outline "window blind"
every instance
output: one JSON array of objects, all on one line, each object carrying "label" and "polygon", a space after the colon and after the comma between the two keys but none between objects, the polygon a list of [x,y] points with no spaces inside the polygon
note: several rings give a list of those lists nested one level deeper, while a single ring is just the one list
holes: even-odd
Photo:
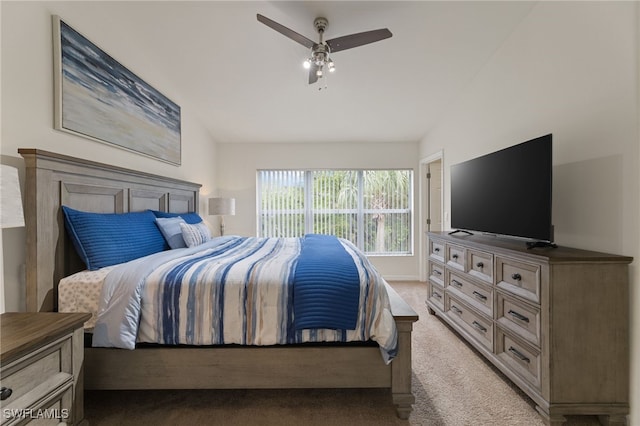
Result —
[{"label": "window blind", "polygon": [[412,170],[260,170],[257,175],[258,199],[258,235],[265,237],[299,237],[307,233],[331,234],[349,240],[366,253],[373,254],[411,254],[412,242]]}]

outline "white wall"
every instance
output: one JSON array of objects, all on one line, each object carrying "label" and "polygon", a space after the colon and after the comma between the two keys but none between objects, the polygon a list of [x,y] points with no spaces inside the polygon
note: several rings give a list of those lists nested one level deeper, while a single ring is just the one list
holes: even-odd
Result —
[{"label": "white wall", "polygon": [[640,321],[640,297],[637,261],[640,257],[639,246],[639,127],[639,63],[640,37],[638,30],[640,15],[637,2],[540,2],[493,56],[439,123],[420,143],[420,154],[423,158],[443,148],[445,163],[445,210],[449,209],[449,168],[452,164],[548,133],[554,134],[553,202],[556,242],[563,245],[632,256],[637,260],[631,266],[632,358],[632,403],[631,424],[640,424],[640,379]]},{"label": "white wall", "polygon": [[[295,144],[227,144],[223,143],[218,145],[219,159],[216,169],[221,196],[236,197],[236,216],[225,218],[226,234],[256,235],[257,214],[256,209],[256,170],[261,169],[297,169],[384,168],[409,168],[414,170],[414,181],[418,176],[417,170],[418,160],[418,143],[379,143],[373,144],[353,143]],[[414,244],[415,254],[411,256],[377,256],[370,259],[386,279],[418,279],[418,245]],[[416,199],[418,185],[414,183],[414,199]],[[414,207],[419,205],[414,200]]]},{"label": "white wall", "polygon": [[[59,153],[201,183],[201,212],[208,195],[213,192],[215,177],[211,164],[215,163],[216,153],[214,140],[200,124],[194,111],[184,103],[172,82],[163,76],[162,70],[149,63],[131,47],[131,38],[113,28],[111,20],[105,19],[99,4],[68,2],[64,3],[32,2],[1,2],[2,67],[1,144],[2,163],[21,167],[21,182],[24,182],[24,164],[16,149],[21,147],[42,149]],[[65,21],[146,81],[182,107],[182,165],[178,167],[108,145],[68,134],[53,129],[53,63],[51,14],[63,16]],[[25,310],[24,280],[25,246],[25,228],[2,230],[5,307],[7,311]]]}]

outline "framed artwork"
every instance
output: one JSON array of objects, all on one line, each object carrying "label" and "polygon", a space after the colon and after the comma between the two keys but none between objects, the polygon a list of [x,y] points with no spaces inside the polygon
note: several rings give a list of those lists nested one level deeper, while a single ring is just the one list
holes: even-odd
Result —
[{"label": "framed artwork", "polygon": [[53,15],[55,100],[55,128],[142,154],[176,165],[181,165],[181,112],[180,107],[61,20],[59,16]]}]

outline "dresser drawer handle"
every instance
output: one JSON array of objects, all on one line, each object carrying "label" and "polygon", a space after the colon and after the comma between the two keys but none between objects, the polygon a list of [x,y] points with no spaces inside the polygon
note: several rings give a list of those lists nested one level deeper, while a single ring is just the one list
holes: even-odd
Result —
[{"label": "dresser drawer handle", "polygon": [[472,325],[477,329],[483,332],[484,333],[486,333],[487,329],[478,322],[477,321],[473,321]]},{"label": "dresser drawer handle", "polygon": [[477,298],[482,300],[485,301],[487,300],[487,297],[484,295],[476,291],[473,291],[473,295]]},{"label": "dresser drawer handle", "polygon": [[464,287],[463,286],[463,284],[456,280],[452,280],[451,283],[457,287],[460,288]]},{"label": "dresser drawer handle", "polygon": [[451,310],[452,310],[459,315],[463,313],[464,312],[457,307],[458,306],[452,305],[451,306]]},{"label": "dresser drawer handle", "polygon": [[435,247],[434,250],[434,252],[438,253],[440,250],[440,248],[439,247]]},{"label": "dresser drawer handle", "polygon": [[443,274],[438,270],[434,270],[436,269],[432,270],[432,273],[435,275],[441,276]]},{"label": "dresser drawer handle", "polygon": [[511,275],[511,277],[513,280],[520,281],[522,280],[522,276],[518,273],[515,273]]},{"label": "dresser drawer handle", "polygon": [[515,318],[522,321],[529,323],[530,322],[529,318],[512,310],[509,310],[508,313],[509,314]]},{"label": "dresser drawer handle", "polygon": [[432,292],[432,296],[437,297],[435,298],[441,299],[442,297],[438,292],[434,291]]},{"label": "dresser drawer handle", "polygon": [[10,397],[12,393],[12,388],[2,387],[0,389],[0,400],[4,401]]},{"label": "dresser drawer handle", "polygon": [[457,260],[459,256],[457,255],[459,254],[453,254],[452,257],[454,260]]},{"label": "dresser drawer handle", "polygon": [[478,262],[477,261],[476,266],[481,269],[484,267],[484,263],[482,262]]},{"label": "dresser drawer handle", "polygon": [[516,349],[512,347],[509,347],[508,351],[514,354],[514,355],[522,361],[527,362],[525,363],[530,363],[530,359],[524,355]]}]

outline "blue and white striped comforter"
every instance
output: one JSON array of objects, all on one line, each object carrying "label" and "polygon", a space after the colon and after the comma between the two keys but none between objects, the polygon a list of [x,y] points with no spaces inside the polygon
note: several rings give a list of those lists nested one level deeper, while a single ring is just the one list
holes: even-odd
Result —
[{"label": "blue and white striped comforter", "polygon": [[134,349],[137,342],[179,345],[211,345],[230,344],[253,345],[274,345],[313,342],[344,342],[373,340],[379,344],[384,362],[390,362],[397,352],[397,334],[383,279],[362,253],[346,240],[340,239],[341,244],[353,259],[360,279],[360,296],[355,330],[317,329],[296,329],[294,322],[293,278],[302,243],[301,238],[262,238],[227,236],[214,239],[198,247],[166,251],[132,261],[114,268],[107,276],[103,287],[97,321],[94,329],[93,346]]}]

